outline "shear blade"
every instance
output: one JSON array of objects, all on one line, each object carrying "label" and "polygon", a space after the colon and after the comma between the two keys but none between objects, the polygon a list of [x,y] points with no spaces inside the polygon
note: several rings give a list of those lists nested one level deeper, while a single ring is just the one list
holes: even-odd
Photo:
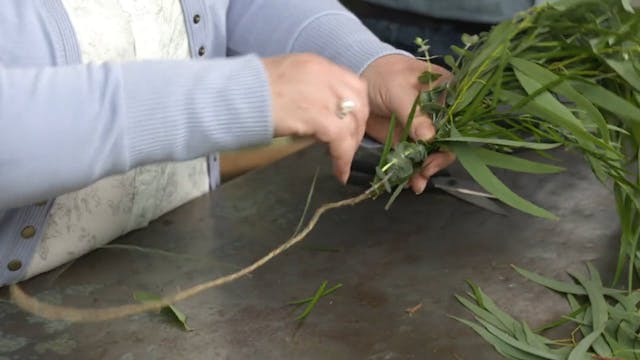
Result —
[{"label": "shear blade", "polygon": [[452,189],[442,186],[435,185],[437,186],[435,187],[448,193],[449,194],[474,205],[497,214],[506,216],[507,215],[506,211],[489,198],[481,196],[468,194],[457,191],[459,190]]}]

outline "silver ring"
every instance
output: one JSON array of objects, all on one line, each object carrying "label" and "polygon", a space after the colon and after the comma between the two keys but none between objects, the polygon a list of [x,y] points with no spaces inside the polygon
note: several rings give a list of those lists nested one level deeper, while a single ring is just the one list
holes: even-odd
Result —
[{"label": "silver ring", "polygon": [[352,100],[346,99],[342,101],[341,100],[338,111],[337,116],[341,119],[345,117],[351,112],[355,109],[356,105],[354,101]]}]

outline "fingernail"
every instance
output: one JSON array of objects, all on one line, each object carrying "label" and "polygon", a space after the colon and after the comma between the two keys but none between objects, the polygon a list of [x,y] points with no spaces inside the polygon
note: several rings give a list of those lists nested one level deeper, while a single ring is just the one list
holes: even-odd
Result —
[{"label": "fingernail", "polygon": [[425,191],[427,184],[426,180],[425,182],[418,183],[417,186],[418,188],[416,192],[415,190],[415,194],[418,195],[422,194]]},{"label": "fingernail", "polygon": [[421,126],[416,129],[416,135],[417,139],[415,140],[429,140],[436,134],[431,126],[425,124],[425,125]]}]

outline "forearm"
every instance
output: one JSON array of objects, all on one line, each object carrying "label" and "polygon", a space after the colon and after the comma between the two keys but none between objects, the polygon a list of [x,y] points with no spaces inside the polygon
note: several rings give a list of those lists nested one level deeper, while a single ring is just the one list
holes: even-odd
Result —
[{"label": "forearm", "polygon": [[272,135],[269,85],[262,63],[254,56],[204,61],[167,61],[40,68],[0,68],[0,209],[19,206],[81,188],[103,177],[123,172],[141,165],[159,161],[192,159],[214,151],[241,147],[266,142]]},{"label": "forearm", "polygon": [[351,13],[336,0],[299,1],[295,0],[235,0],[230,2],[228,16],[228,46],[231,54],[256,52],[261,56],[271,56],[296,52],[312,52],[323,56],[358,73],[362,72],[370,62],[384,55],[400,53],[410,55],[382,42],[372,33]]}]

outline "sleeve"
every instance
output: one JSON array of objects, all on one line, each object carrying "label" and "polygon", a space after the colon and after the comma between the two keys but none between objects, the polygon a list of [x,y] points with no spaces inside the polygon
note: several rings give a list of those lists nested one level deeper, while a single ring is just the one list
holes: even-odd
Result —
[{"label": "sleeve", "polygon": [[202,61],[154,61],[29,68],[3,68],[0,63],[0,209],[22,206],[84,187],[103,177],[123,172],[141,165],[159,161],[188,160],[216,151],[264,143],[273,136],[270,93],[267,75],[259,58],[253,55]]},{"label": "sleeve", "polygon": [[273,56],[288,53],[311,52],[325,57],[359,74],[374,60],[387,54],[399,54],[412,55],[406,52],[398,50],[380,40],[362,24],[360,20],[345,8],[336,0],[317,0],[311,1],[289,0],[232,0],[229,5],[227,22],[228,50],[230,54],[245,54],[254,52],[262,56]]}]

